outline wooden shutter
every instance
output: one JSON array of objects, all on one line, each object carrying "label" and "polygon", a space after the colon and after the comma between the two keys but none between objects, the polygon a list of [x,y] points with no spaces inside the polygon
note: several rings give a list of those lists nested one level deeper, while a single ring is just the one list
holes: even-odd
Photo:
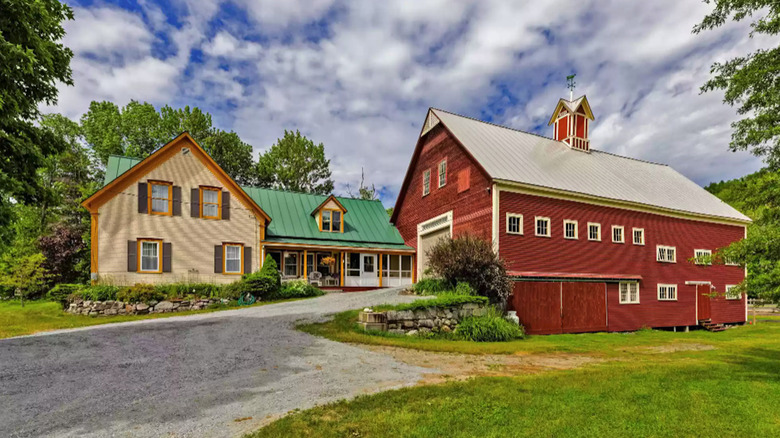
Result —
[{"label": "wooden shutter", "polygon": [[228,191],[223,191],[222,194],[222,219],[225,220],[229,220],[230,218],[230,192]]},{"label": "wooden shutter", "polygon": [[182,212],[181,208],[182,200],[182,192],[180,186],[172,186],[172,216],[181,216]]},{"label": "wooden shutter", "polygon": [[223,264],[222,260],[223,250],[222,245],[215,245],[214,248],[214,273],[222,273],[223,268]]},{"label": "wooden shutter", "polygon": [[127,240],[127,272],[137,272],[138,268],[137,249],[137,245],[138,247],[137,241],[133,240]]},{"label": "wooden shutter", "polygon": [[148,191],[146,183],[138,183],[138,213],[147,214],[148,212]]},{"label": "wooden shutter", "polygon": [[191,217],[200,217],[199,194],[199,188],[191,188],[191,201],[190,203],[191,207]]},{"label": "wooden shutter", "polygon": [[243,260],[244,267],[243,272],[246,274],[253,272],[252,253],[252,247],[244,247]]},{"label": "wooden shutter", "polygon": [[162,245],[162,272],[172,272],[172,243],[168,242],[164,242]]}]

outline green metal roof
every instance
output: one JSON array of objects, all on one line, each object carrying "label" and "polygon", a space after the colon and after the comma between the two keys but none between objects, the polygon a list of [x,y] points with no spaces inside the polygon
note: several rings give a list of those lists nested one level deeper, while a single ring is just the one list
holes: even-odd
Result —
[{"label": "green metal roof", "polygon": [[[350,198],[336,197],[348,211],[344,216],[344,233],[320,232],[316,218],[310,214],[326,200],[329,196],[252,187],[241,187],[272,219],[266,231],[266,240],[270,242],[281,242],[316,245],[331,245],[355,247],[365,247],[401,250],[414,250],[406,245],[398,230],[389,222],[389,218],[384,207],[380,201],[370,201]],[[143,160],[143,159],[112,155],[108,160],[104,181],[105,186]]]}]

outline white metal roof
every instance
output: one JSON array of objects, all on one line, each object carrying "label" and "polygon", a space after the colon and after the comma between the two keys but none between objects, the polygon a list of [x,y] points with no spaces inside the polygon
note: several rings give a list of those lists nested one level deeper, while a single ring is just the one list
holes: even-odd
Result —
[{"label": "white metal roof", "polygon": [[571,149],[563,143],[552,139],[477,120],[432,108],[431,110],[483,167],[492,178],[589,195],[607,199],[625,201],[679,211],[742,221],[751,221],[746,216],[708,192],[669,166],[616,155],[591,149],[591,153]]}]

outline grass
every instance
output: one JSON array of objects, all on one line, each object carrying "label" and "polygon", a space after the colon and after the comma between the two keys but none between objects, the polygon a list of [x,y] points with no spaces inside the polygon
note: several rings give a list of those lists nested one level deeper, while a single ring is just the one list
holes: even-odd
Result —
[{"label": "grass", "polygon": [[[719,333],[700,331],[685,333],[646,330],[630,334],[604,333],[573,335],[533,336],[525,340],[503,343],[447,342],[423,339],[367,335],[351,328],[355,312],[341,313],[330,323],[301,326],[303,330],[337,340],[477,354],[484,353],[524,354],[580,353],[609,360],[577,369],[502,377],[481,377],[462,382],[402,389],[322,406],[285,417],[252,434],[252,438],[291,436],[342,437],[404,436],[409,437],[447,436],[451,437],[554,436],[780,436],[780,324],[768,323],[742,327]],[[660,351],[651,347],[672,344],[700,344],[715,347],[709,350]]]},{"label": "grass", "polygon": [[[99,316],[74,315],[64,312],[59,303],[48,301],[27,301],[23,308],[18,300],[0,301],[0,339],[54,330],[83,327],[104,324],[179,316],[212,312],[239,308],[232,306],[217,306],[207,309],[193,311],[157,314],[135,315]],[[281,302],[297,300],[301,298],[256,303],[251,306],[259,306]]]}]

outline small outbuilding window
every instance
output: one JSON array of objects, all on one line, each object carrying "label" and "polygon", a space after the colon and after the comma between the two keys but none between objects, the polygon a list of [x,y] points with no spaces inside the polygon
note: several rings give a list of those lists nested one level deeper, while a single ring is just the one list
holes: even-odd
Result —
[{"label": "small outbuilding window", "polygon": [[601,225],[598,223],[588,223],[588,240],[593,241],[601,241]]},{"label": "small outbuilding window", "polygon": [[658,284],[658,301],[677,301],[677,285],[669,284]]},{"label": "small outbuilding window", "polygon": [[619,226],[613,225],[612,228],[612,242],[615,243],[623,243],[625,242],[624,237],[624,228],[623,226]]},{"label": "small outbuilding window", "polygon": [[520,214],[507,213],[507,234],[514,234],[523,235],[523,216]]},{"label": "small outbuilding window", "polygon": [[725,296],[727,300],[737,300],[741,299],[741,293],[739,290],[737,285],[726,285],[725,288]]},{"label": "small outbuilding window", "polygon": [[636,282],[620,282],[619,285],[619,300],[620,304],[639,304],[639,284]]},{"label": "small outbuilding window", "polygon": [[575,220],[564,220],[564,235],[565,239],[578,239],[578,222]]},{"label": "small outbuilding window", "polygon": [[535,217],[535,232],[536,236],[547,237],[551,237],[550,230],[550,219],[547,217]]}]

